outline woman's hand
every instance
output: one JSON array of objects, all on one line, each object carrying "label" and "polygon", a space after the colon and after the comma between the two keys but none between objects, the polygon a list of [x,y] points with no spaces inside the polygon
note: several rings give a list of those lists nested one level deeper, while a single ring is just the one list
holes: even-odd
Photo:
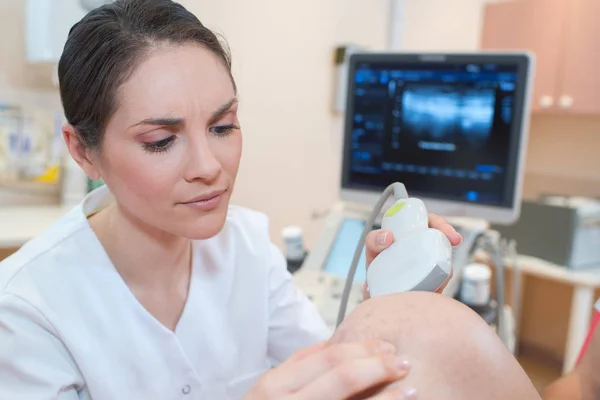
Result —
[{"label": "woman's hand", "polygon": [[[369,233],[365,239],[366,245],[366,267],[367,269],[376,256],[391,245],[394,241],[392,232],[384,230],[376,230]],[[450,224],[442,217],[434,214],[429,214],[429,227],[435,229],[439,230],[447,236],[453,246],[457,246],[462,242],[462,238]],[[370,295],[365,282],[365,286],[363,290],[363,296],[364,300],[369,299]],[[441,293],[452,276],[452,273],[444,284],[435,292]]]},{"label": "woman's hand", "polygon": [[[374,340],[362,342],[332,344],[322,343],[299,351],[284,363],[262,375],[242,400],[338,400],[347,399],[373,388],[403,379],[408,373],[409,367],[407,362],[395,356],[396,349],[388,343]],[[402,391],[391,390],[368,398],[372,400],[402,399]]]}]

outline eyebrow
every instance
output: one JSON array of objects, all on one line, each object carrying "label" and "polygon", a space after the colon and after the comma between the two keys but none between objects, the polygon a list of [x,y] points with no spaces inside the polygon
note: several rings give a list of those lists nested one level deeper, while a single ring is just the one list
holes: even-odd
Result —
[{"label": "eyebrow", "polygon": [[[148,118],[141,121],[131,126],[147,125],[164,126],[170,127],[183,125],[182,124],[186,121],[182,118],[172,117],[160,117],[156,118]],[[213,121],[219,118],[225,114],[238,102],[238,98],[234,98],[229,101],[221,106],[215,111],[212,113],[211,118]]]},{"label": "eyebrow", "polygon": [[147,125],[166,126],[178,126],[184,124],[184,119],[182,118],[161,117],[157,118],[148,118],[141,121],[131,126]]},{"label": "eyebrow", "polygon": [[229,101],[220,107],[212,114],[211,119],[213,121],[219,118],[225,114],[238,102],[238,98],[234,98]]}]

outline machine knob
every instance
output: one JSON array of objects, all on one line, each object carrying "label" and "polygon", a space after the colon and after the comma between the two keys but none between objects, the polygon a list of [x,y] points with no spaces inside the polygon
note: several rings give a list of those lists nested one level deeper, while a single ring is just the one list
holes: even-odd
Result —
[{"label": "machine knob", "polygon": [[559,102],[561,108],[569,108],[573,106],[574,101],[572,97],[567,95],[562,95]]},{"label": "machine knob", "polygon": [[554,102],[554,101],[552,96],[544,95],[546,96],[542,96],[540,100],[540,106],[543,108],[548,108],[553,106]]}]

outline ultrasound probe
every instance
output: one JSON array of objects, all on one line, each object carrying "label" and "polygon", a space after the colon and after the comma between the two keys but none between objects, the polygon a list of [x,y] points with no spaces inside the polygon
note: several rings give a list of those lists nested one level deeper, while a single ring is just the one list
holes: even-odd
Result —
[{"label": "ultrasound probe", "polygon": [[392,232],[394,237],[394,243],[380,253],[372,262],[367,271],[367,285],[371,297],[410,291],[434,291],[441,287],[451,275],[452,263],[452,245],[446,236],[438,230],[428,227],[428,214],[423,202],[416,198],[409,198],[404,185],[397,182],[387,187],[377,201],[370,216],[367,221],[358,244],[346,279],[337,320],[338,327],[345,317],[348,299],[360,257],[364,248],[365,240],[382,208],[393,194],[396,201],[384,214],[381,227]]}]

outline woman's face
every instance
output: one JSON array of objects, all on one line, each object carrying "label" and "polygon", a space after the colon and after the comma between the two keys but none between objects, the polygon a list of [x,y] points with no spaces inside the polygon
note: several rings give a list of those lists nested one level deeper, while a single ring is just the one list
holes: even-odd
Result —
[{"label": "woman's face", "polygon": [[242,148],[242,140],[237,113],[236,94],[228,72],[220,60],[208,50],[196,45],[164,46],[151,51],[127,82],[119,88],[117,99],[117,111],[108,123],[101,149],[93,158],[92,164],[116,198],[122,210],[136,221],[187,238],[202,239],[214,236],[222,229],[238,169]]}]

